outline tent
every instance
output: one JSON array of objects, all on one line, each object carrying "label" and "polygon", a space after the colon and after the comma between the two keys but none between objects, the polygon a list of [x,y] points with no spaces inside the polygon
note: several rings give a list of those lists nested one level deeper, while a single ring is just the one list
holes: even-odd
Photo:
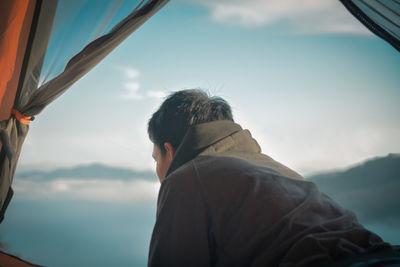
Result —
[{"label": "tent", "polygon": [[[168,0],[57,0],[46,1],[40,0],[1,0],[0,5],[0,159],[0,223],[4,218],[5,212],[13,194],[12,183],[22,145],[29,129],[29,123],[50,103],[63,93],[75,82],[83,76],[125,39],[168,2]],[[388,42],[396,49],[400,51],[400,0],[340,0],[345,7],[371,31]]]},{"label": "tent", "polygon": [[161,8],[168,0],[131,1],[127,0],[110,1],[104,0],[60,0],[56,1],[28,0],[1,0],[0,5],[0,27],[1,31],[0,40],[0,144],[1,151],[0,158],[0,221],[3,220],[5,211],[13,193],[11,186],[21,148],[28,131],[30,122],[51,102],[59,96],[97,64],[119,44]]},{"label": "tent", "polygon": [[[97,64],[126,38],[168,2],[168,0],[131,1],[127,0],[53,0],[49,1],[37,0],[1,0],[0,5],[0,154],[0,223],[4,218],[5,212],[13,194],[11,186],[21,148],[28,131],[30,121],[48,105]],[[38,266],[22,260],[6,253],[0,251],[0,266]]]},{"label": "tent", "polygon": [[370,30],[378,36],[390,43],[394,48],[400,51],[400,0],[340,0],[345,7],[361,22]]}]

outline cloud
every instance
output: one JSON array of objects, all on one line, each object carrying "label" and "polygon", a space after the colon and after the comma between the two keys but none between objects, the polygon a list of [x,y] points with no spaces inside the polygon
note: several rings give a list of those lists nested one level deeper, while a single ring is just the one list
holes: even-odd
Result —
[{"label": "cloud", "polygon": [[123,99],[128,100],[141,100],[145,98],[163,98],[168,94],[163,91],[155,91],[151,90],[144,92],[141,90],[141,85],[138,80],[138,78],[141,74],[139,70],[129,66],[117,66],[115,67],[123,72],[125,77],[128,81],[124,82],[123,85],[124,89],[123,93],[119,96]]},{"label": "cloud", "polygon": [[130,99],[139,100],[143,99],[144,95],[143,94],[139,92],[140,86],[141,88],[139,81],[138,83],[137,79],[140,75],[140,71],[136,69],[129,66],[119,66],[121,65],[115,67],[124,73],[125,78],[129,80],[128,81],[123,83],[124,90],[123,93],[119,96],[123,99]]},{"label": "cloud", "polygon": [[167,92],[163,91],[148,91],[147,94],[148,97],[157,98],[161,99],[166,97],[168,95]]},{"label": "cloud", "polygon": [[152,201],[156,201],[159,188],[159,181],[148,181],[140,179],[133,179],[129,181],[118,179],[113,180],[103,179],[92,179],[88,180],[84,179],[62,178],[48,181],[39,181],[32,179],[20,179],[15,181],[13,187],[18,194],[19,198],[24,199],[76,199],[102,202],[123,203],[139,203]]},{"label": "cloud", "polygon": [[134,81],[129,81],[131,82],[127,82],[124,84],[125,90],[123,94],[120,96],[124,99],[134,99],[139,100],[144,98],[143,94],[138,93],[139,87],[140,89],[140,85],[138,82]]},{"label": "cloud", "polygon": [[217,1],[213,0],[194,1],[209,8],[212,20],[216,22],[233,26],[248,27],[248,28],[264,26],[279,23],[284,23],[292,33],[340,33],[369,34],[368,30],[350,14],[340,2],[336,0],[327,0],[323,1],[317,0],[250,0],[246,1],[232,0],[221,0]]},{"label": "cloud", "polygon": [[124,73],[126,77],[130,79],[134,79],[140,76],[140,72],[136,69],[133,68],[129,66],[123,65],[119,65],[115,67],[120,70]]},{"label": "cloud", "polygon": [[[319,118],[306,115],[298,112],[297,121],[292,119],[293,113],[287,113],[280,111],[279,115],[268,119],[268,123],[262,120],[254,120],[257,116],[257,112],[251,112],[240,110],[234,110],[235,119],[244,129],[250,129],[253,136],[260,145],[263,152],[278,161],[304,175],[308,175],[323,171],[344,168],[365,159],[385,155],[389,153],[398,153],[400,149],[399,139],[400,135],[400,127],[394,126],[384,126],[379,122],[365,122],[358,119],[356,125],[350,121],[345,122],[336,110],[335,113],[323,112],[324,116]],[[286,121],[291,123],[281,123]]]}]

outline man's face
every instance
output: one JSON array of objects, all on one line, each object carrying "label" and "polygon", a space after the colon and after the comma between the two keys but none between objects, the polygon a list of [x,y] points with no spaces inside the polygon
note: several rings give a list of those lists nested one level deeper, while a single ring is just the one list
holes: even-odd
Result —
[{"label": "man's face", "polygon": [[153,151],[152,155],[156,163],[156,172],[158,177],[160,181],[161,184],[165,177],[172,160],[169,155],[167,150],[165,154],[162,154],[161,149],[155,144],[153,144]]}]

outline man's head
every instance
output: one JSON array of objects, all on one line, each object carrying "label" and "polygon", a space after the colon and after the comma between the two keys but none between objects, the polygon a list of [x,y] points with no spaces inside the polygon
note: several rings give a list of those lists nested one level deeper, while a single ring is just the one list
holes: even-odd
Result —
[{"label": "man's head", "polygon": [[196,89],[192,89],[175,92],[168,96],[158,109],[152,116],[148,124],[148,132],[150,140],[154,143],[153,157],[157,163],[157,174],[161,182],[165,177],[166,173],[176,150],[182,141],[189,127],[197,124],[220,120],[233,120],[231,108],[227,102],[221,98],[208,96],[204,91]]}]

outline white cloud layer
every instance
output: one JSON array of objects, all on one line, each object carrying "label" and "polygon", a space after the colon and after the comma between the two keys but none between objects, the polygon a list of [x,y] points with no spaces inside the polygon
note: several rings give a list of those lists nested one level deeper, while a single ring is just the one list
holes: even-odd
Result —
[{"label": "white cloud layer", "polygon": [[140,76],[140,72],[137,70],[129,66],[116,66],[116,68],[122,71],[126,77],[131,78],[129,79],[134,79]]},{"label": "white cloud layer", "polygon": [[141,85],[138,80],[138,78],[141,74],[139,70],[136,69],[129,66],[116,66],[116,68],[120,70],[128,81],[124,82],[123,85],[124,89],[123,93],[119,96],[123,99],[128,100],[141,100],[145,98],[158,98],[160,99],[166,97],[167,93],[163,91],[159,91],[149,90],[145,92],[141,90]]},{"label": "white cloud layer", "polygon": [[124,99],[134,99],[138,100],[143,99],[143,95],[138,92],[140,85],[139,83],[135,81],[131,81],[124,84],[125,90],[121,97]]},{"label": "white cloud layer", "polygon": [[152,201],[156,201],[159,188],[159,181],[133,180],[129,181],[121,180],[90,179],[90,180],[67,178],[63,179],[57,179],[50,181],[37,181],[30,179],[16,179],[13,184],[13,188],[18,194],[19,198],[24,199],[63,199],[86,200],[103,202],[122,203],[140,203]]},{"label": "white cloud layer", "polygon": [[151,90],[147,92],[147,96],[150,97],[157,98],[161,99],[166,97],[168,94],[167,92],[163,91],[151,91]]},{"label": "white cloud layer", "polygon": [[[337,124],[323,125],[311,128],[308,122],[306,127],[301,127],[293,122],[286,125],[275,126],[263,124],[261,121],[255,122],[238,110],[235,114],[235,119],[244,129],[249,129],[253,136],[261,146],[262,152],[305,176],[321,172],[344,169],[372,158],[379,156],[381,157],[386,156],[390,153],[399,153],[400,149],[400,143],[398,142],[400,135],[400,127],[365,126],[355,125],[348,127],[344,125],[338,126]],[[286,121],[286,117],[281,116],[282,121]]]},{"label": "white cloud layer", "polygon": [[213,21],[234,26],[249,27],[258,27],[278,23],[283,23],[288,26],[289,30],[294,33],[340,33],[369,34],[369,31],[356,19],[351,15],[339,1],[335,0],[251,0],[244,1],[238,0],[205,0],[199,1],[195,0],[196,3],[207,6],[210,10]]}]

